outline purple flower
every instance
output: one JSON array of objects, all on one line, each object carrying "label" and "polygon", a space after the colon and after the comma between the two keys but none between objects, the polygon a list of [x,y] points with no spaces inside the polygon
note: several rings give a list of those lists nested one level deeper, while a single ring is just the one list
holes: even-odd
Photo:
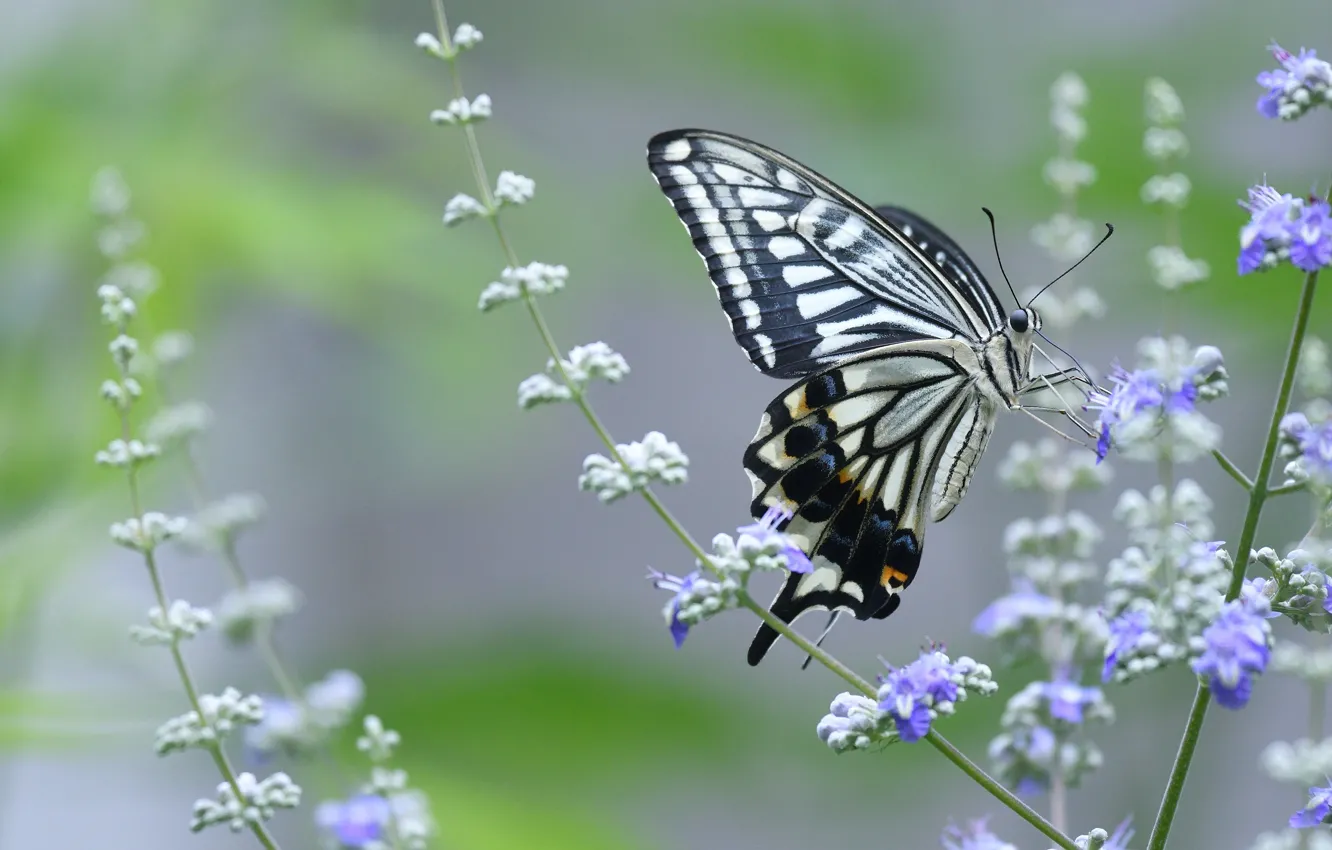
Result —
[{"label": "purple flower", "polygon": [[700,573],[696,571],[682,578],[654,570],[649,570],[649,576],[653,581],[656,588],[666,590],[675,594],[664,610],[669,630],[677,649],[681,647],[687,636],[690,626],[680,620],[681,600],[690,594],[696,581],[700,578]]},{"label": "purple flower", "polygon": [[362,794],[355,795],[344,801],[327,801],[320,804],[315,813],[316,825],[334,839],[342,848],[361,848],[382,839],[391,817],[390,803],[383,796]]},{"label": "purple flower", "polygon": [[1289,820],[1289,826],[1293,828],[1306,828],[1321,825],[1332,811],[1332,787],[1312,787],[1309,789],[1310,799],[1305,808],[1293,814]]},{"label": "purple flower", "polygon": [[[1296,117],[1309,107],[1284,116],[1282,107],[1295,104],[1288,96],[1300,88],[1319,89],[1332,85],[1332,67],[1327,62],[1318,59],[1314,50],[1301,49],[1298,55],[1293,55],[1274,43],[1269,47],[1281,68],[1260,72],[1255,81],[1267,91],[1257,100],[1256,108],[1266,118]],[[1313,98],[1309,98],[1304,102],[1308,104]]]},{"label": "purple flower", "polygon": [[1109,637],[1106,648],[1106,655],[1102,672],[1102,682],[1109,682],[1114,670],[1123,655],[1130,653],[1135,649],[1140,639],[1147,633],[1150,623],[1147,613],[1139,611],[1133,611],[1122,614],[1109,623]]},{"label": "purple flower", "polygon": [[1271,600],[1277,586],[1276,580],[1270,578],[1256,577],[1247,580],[1242,584],[1239,602],[1251,612],[1266,619],[1272,619],[1281,615],[1271,610]]},{"label": "purple flower", "polygon": [[1013,592],[994,601],[977,616],[972,625],[974,632],[990,637],[1015,630],[1028,621],[1042,621],[1057,615],[1062,607],[1057,600],[1026,587],[1020,587]]},{"label": "purple flower", "polygon": [[1190,367],[1181,373],[1179,387],[1165,385],[1156,369],[1144,369],[1128,372],[1116,364],[1108,375],[1112,386],[1110,392],[1096,391],[1090,393],[1084,410],[1099,410],[1100,431],[1097,444],[1098,463],[1105,458],[1111,445],[1112,428],[1140,413],[1156,410],[1168,413],[1187,413],[1194,409],[1198,393],[1194,380],[1196,371]]},{"label": "purple flower", "polygon": [[1280,193],[1266,184],[1252,186],[1248,191],[1248,200],[1239,202],[1240,206],[1250,213],[1250,220],[1241,228],[1238,270],[1239,274],[1247,274],[1260,268],[1268,250],[1274,251],[1289,244],[1292,236],[1291,229],[1297,216],[1297,202],[1291,195]]},{"label": "purple flower", "polygon": [[1101,694],[1099,689],[1092,687],[1084,687],[1066,679],[1060,678],[1054,681],[1041,683],[1042,696],[1048,701],[1051,717],[1072,724],[1081,724],[1084,718],[1083,707],[1097,701]]},{"label": "purple flower", "polygon": [[1208,685],[1220,705],[1232,710],[1241,708],[1247,704],[1252,688],[1253,677],[1263,672],[1270,656],[1267,644],[1269,629],[1264,619],[1240,602],[1232,602],[1225,605],[1214,622],[1205,629],[1202,636],[1205,643],[1204,652],[1190,664],[1195,672],[1208,678]]},{"label": "purple flower", "polygon": [[932,706],[945,702],[955,702],[958,698],[958,687],[954,679],[956,672],[949,660],[941,651],[925,650],[917,660],[889,672],[879,693],[879,709],[888,713],[895,724],[900,739],[905,742],[916,742],[930,731]]},{"label": "purple flower", "polygon": [[1309,425],[1300,436],[1299,442],[1302,453],[1311,474],[1327,480],[1332,480],[1332,419],[1317,426]]},{"label": "purple flower", "polygon": [[812,565],[807,555],[785,535],[777,529],[792,518],[793,512],[784,506],[773,505],[768,507],[763,516],[758,522],[737,528],[737,532],[742,535],[748,535],[758,540],[761,545],[768,545],[772,540],[780,543],[781,553],[785,558],[788,570],[794,573],[809,573],[812,569]]},{"label": "purple flower", "polygon": [[1308,272],[1313,272],[1332,262],[1332,221],[1328,203],[1324,201],[1311,201],[1305,205],[1298,220],[1291,225],[1290,232],[1291,241],[1289,249],[1291,262],[1297,267]]},{"label": "purple flower", "polygon": [[987,820],[983,818],[970,822],[965,829],[950,824],[942,834],[941,842],[945,850],[1013,850],[1013,845],[1003,841],[988,830]]},{"label": "purple flower", "polygon": [[1121,822],[1111,834],[1106,842],[1102,847],[1102,850],[1127,850],[1129,841],[1131,841],[1135,833],[1131,826],[1131,817]]}]

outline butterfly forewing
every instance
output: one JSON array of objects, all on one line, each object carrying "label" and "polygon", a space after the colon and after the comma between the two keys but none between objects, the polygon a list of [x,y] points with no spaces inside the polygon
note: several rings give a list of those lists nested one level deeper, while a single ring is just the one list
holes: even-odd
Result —
[{"label": "butterfly forewing", "polygon": [[[705,131],[675,131],[654,136],[648,147],[648,164],[703,256],[737,340],[760,370],[777,377],[801,377],[862,351],[912,339],[983,338],[1003,324],[994,302],[975,295],[976,285],[960,287],[948,277],[948,268],[971,270],[969,260],[960,265],[934,259],[940,252],[957,249],[939,240],[922,248],[873,210],[816,173],[777,152],[747,140]],[[977,274],[980,290],[988,290]]]}]

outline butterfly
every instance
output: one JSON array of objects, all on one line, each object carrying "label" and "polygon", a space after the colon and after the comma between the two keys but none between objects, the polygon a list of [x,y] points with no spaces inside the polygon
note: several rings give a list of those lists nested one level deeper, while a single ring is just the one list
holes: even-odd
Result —
[{"label": "butterfly", "polygon": [[[809,573],[790,573],[769,609],[786,624],[811,610],[845,611],[862,620],[893,614],[920,567],[925,523],[943,521],[962,500],[1001,409],[1022,409],[1025,394],[1069,381],[1091,383],[1083,371],[1066,369],[1031,378],[1034,337],[1041,330],[1041,315],[1028,304],[1006,314],[984,276],[952,239],[920,216],[895,206],[871,207],[804,165],[766,146],[724,133],[690,129],[659,133],[648,142],[648,166],[703,257],[735,338],[761,373],[799,381],[769,404],[742,461],[753,488],[751,512],[757,519],[776,506],[791,514],[782,531],[811,558]],[[748,662],[756,666],[780,635],[764,623],[748,649]]]}]

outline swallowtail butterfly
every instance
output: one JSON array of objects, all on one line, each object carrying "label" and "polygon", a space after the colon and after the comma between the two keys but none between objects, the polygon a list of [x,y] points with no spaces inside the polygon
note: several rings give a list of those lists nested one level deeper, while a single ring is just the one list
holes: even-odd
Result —
[{"label": "swallowtail butterfly", "polygon": [[[647,164],[702,255],[736,340],[763,374],[800,381],[769,404],[742,461],[753,486],[752,515],[759,517],[776,504],[794,513],[783,531],[811,557],[812,572],[790,575],[769,609],[785,623],[810,610],[848,611],[860,620],[893,614],[920,565],[925,523],[943,521],[961,501],[1001,408],[1020,409],[1022,396],[1038,384],[1030,377],[1034,335],[1041,327],[1040,315],[1028,305],[1005,315],[993,290],[967,255],[945,233],[912,212],[889,206],[872,208],[815,172],[775,150],[739,137],[704,130],[674,130],[651,138]],[[749,648],[748,662],[757,665],[779,634],[764,623]]]}]

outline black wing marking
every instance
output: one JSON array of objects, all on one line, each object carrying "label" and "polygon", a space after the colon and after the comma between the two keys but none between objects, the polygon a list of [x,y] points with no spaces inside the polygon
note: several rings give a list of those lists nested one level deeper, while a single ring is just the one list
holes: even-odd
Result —
[{"label": "black wing marking", "polygon": [[[961,429],[971,430],[978,393],[973,381],[978,367],[974,351],[966,342],[941,340],[898,344],[848,359],[787,391],[769,405],[744,459],[754,487],[751,511],[760,516],[771,504],[785,505],[795,513],[783,530],[810,555],[813,570],[806,574],[791,574],[769,609],[786,623],[811,609],[848,610],[859,619],[887,616],[898,605],[897,594],[913,580],[920,562],[927,503],[945,451]],[[779,635],[766,624],[760,628],[749,650],[749,662],[756,665]]]},{"label": "black wing marking", "polygon": [[988,326],[996,329],[1004,327],[1006,320],[1002,306],[984,276],[969,257],[953,239],[926,219],[906,209],[887,205],[874,207],[875,212],[896,227],[904,236],[913,241],[967,299],[975,312],[985,317]]},{"label": "black wing marking", "polygon": [[[1003,318],[988,307],[995,298],[975,295],[974,286],[987,287],[978,274],[961,288],[948,272],[959,264],[940,265],[934,258],[939,249],[927,253],[871,208],[810,169],[776,151],[742,138],[700,130],[681,130],[658,134],[648,144],[648,165],[703,256],[735,336],[759,370],[778,377],[804,377],[858,352],[909,340],[962,338],[981,340],[1003,326]],[[975,269],[961,254],[965,268]]]}]

